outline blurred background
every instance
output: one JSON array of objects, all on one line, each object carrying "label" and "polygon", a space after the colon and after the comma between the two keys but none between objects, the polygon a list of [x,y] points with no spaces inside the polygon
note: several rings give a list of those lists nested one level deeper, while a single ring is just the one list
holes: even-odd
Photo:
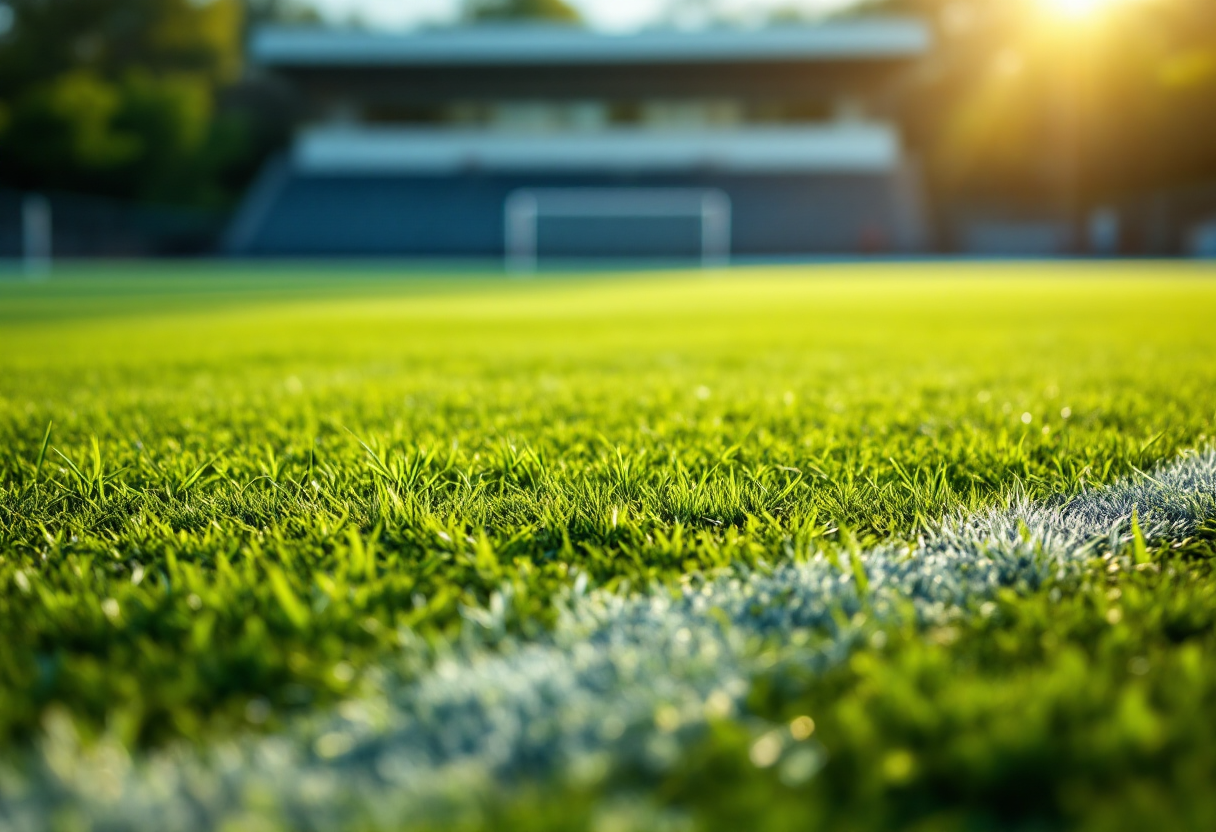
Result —
[{"label": "blurred background", "polygon": [[857,254],[1017,256],[1216,256],[1216,3],[1206,0],[397,0],[0,0],[0,257],[393,257],[498,259],[527,270],[544,258],[771,259]]}]

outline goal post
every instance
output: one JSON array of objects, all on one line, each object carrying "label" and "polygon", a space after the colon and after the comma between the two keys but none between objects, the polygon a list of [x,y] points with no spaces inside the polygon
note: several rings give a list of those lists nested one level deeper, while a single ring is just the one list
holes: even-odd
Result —
[{"label": "goal post", "polygon": [[25,273],[29,277],[34,278],[43,277],[50,273],[53,251],[53,237],[52,208],[50,200],[42,194],[31,193],[24,196],[22,203],[22,255]]},{"label": "goal post", "polygon": [[704,268],[724,265],[729,261],[731,246],[731,201],[727,194],[717,189],[673,188],[524,188],[510,193],[504,203],[504,225],[506,266],[509,271],[519,273],[535,271],[539,258],[539,223],[544,218],[578,219],[693,218],[700,222],[700,259]]}]

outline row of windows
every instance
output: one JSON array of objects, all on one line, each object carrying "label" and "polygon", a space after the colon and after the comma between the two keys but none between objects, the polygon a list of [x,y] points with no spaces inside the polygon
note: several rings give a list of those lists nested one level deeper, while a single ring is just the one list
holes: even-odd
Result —
[{"label": "row of windows", "polygon": [[597,130],[615,126],[639,126],[676,129],[685,128],[727,127],[737,125],[817,123],[834,120],[857,120],[865,115],[857,100],[783,102],[779,101],[748,102],[725,99],[671,101],[585,101],[563,102],[533,101],[485,102],[472,101],[430,106],[402,106],[372,105],[356,108],[335,108],[324,115],[325,120],[376,124],[437,125],[543,131],[560,130]]}]

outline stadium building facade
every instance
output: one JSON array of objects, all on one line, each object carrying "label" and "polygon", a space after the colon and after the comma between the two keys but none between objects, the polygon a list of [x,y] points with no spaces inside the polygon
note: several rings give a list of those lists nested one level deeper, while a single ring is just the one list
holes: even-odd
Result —
[{"label": "stadium building facade", "polygon": [[619,36],[566,27],[483,27],[395,34],[319,29],[264,29],[253,34],[251,62],[293,85],[305,115],[289,153],[266,167],[226,235],[233,255],[499,257],[526,268],[543,258],[623,257],[704,259],[919,250],[925,234],[915,171],[886,108],[903,72],[930,48],[928,29],[914,20],[875,20],[749,31],[649,32]]}]

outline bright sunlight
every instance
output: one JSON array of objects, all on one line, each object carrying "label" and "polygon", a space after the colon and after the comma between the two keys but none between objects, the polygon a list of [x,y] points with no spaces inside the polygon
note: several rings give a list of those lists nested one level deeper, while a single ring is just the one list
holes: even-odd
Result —
[{"label": "bright sunlight", "polygon": [[1046,9],[1055,14],[1069,19],[1078,20],[1090,17],[1099,12],[1119,4],[1123,0],[1040,0]]}]

